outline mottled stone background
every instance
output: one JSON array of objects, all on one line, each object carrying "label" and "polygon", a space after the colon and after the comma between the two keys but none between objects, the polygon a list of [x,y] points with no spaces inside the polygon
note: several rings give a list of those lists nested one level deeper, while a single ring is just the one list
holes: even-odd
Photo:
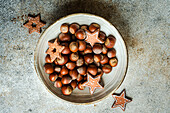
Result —
[{"label": "mottled stone background", "polygon": [[119,93],[125,88],[127,92],[127,95],[134,99],[131,103],[127,104],[126,113],[166,113],[170,112],[170,44],[170,0],[0,0],[0,113],[26,113],[30,112],[37,113],[102,113],[106,112],[117,113],[124,112],[119,108],[111,109],[111,106],[114,101],[111,95],[107,98],[97,103],[90,105],[74,105],[66,103],[50,94],[45,88],[38,78],[34,69],[34,51],[37,42],[40,36],[40,34],[35,33],[29,34],[27,28],[23,27],[23,23],[27,20],[27,14],[41,14],[41,19],[47,22],[46,26],[41,30],[43,31],[58,19],[66,15],[79,12],[85,12],[99,15],[110,21],[121,33],[126,43],[129,57],[128,69],[126,77],[122,85],[116,92]]}]

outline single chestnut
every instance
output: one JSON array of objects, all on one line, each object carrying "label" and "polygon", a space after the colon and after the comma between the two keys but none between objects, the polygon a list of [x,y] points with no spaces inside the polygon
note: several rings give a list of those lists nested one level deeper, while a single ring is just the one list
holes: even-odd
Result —
[{"label": "single chestnut", "polygon": [[86,42],[84,41],[78,41],[79,45],[78,51],[79,50],[80,51],[84,51],[86,48]]},{"label": "single chestnut", "polygon": [[68,43],[62,43],[63,47],[64,46],[66,47],[62,50],[62,54],[70,54],[71,52],[69,48]]},{"label": "single chestnut", "polygon": [[107,40],[106,39],[106,34],[102,31],[100,31],[99,34],[99,38],[103,41]]},{"label": "single chestnut", "polygon": [[69,29],[69,28],[68,24],[65,23],[60,26],[60,31],[63,33],[68,33]]},{"label": "single chestnut", "polygon": [[71,36],[70,35],[65,33],[61,33],[60,35],[59,33],[59,37],[60,41],[70,41],[71,40]]},{"label": "single chestnut", "polygon": [[79,29],[75,34],[75,35],[77,39],[81,40],[85,39],[86,35],[84,30],[83,29]]},{"label": "single chestnut", "polygon": [[94,44],[93,48],[93,52],[96,54],[100,54],[102,51],[102,45],[100,44]]},{"label": "single chestnut", "polygon": [[108,48],[113,48],[114,44],[115,46],[116,38],[114,36],[110,35],[109,35],[106,40],[105,42],[105,46]]},{"label": "single chestnut", "polygon": [[85,54],[90,53],[92,53],[92,47],[89,45],[87,45],[85,50],[84,51]]},{"label": "single chestnut", "polygon": [[112,71],[112,67],[109,65],[104,65],[102,68],[103,72],[107,74],[111,72]]},{"label": "single chestnut", "polygon": [[48,63],[52,63],[50,56],[50,55],[47,54],[45,58],[45,62]]},{"label": "single chestnut", "polygon": [[77,81],[75,80],[71,80],[73,81],[69,84],[72,86],[73,90],[77,87]]},{"label": "single chestnut", "polygon": [[72,80],[73,80],[77,79],[78,75],[78,73],[76,69],[72,70],[70,70],[69,73],[70,77],[71,75]]},{"label": "single chestnut", "polygon": [[76,62],[76,66],[80,67],[81,66],[84,64],[84,60],[81,56]]},{"label": "single chestnut", "polygon": [[77,81],[79,82],[83,80],[83,76],[79,74],[78,73]]},{"label": "single chestnut", "polygon": [[82,24],[81,29],[85,30],[89,27],[87,25],[83,25]]},{"label": "single chestnut", "polygon": [[65,85],[61,87],[61,90],[64,95],[71,95],[71,94],[73,90],[73,88],[72,87],[68,85]]},{"label": "single chestnut", "polygon": [[103,45],[102,52],[103,54],[107,54],[108,48],[107,49],[105,45]]},{"label": "single chestnut", "polygon": [[94,57],[94,61],[97,63],[101,61],[101,54],[95,54]]},{"label": "single chestnut", "polygon": [[50,64],[46,63],[44,66],[45,72],[48,74],[50,74],[54,72],[54,68],[53,68],[52,64]]},{"label": "single chestnut", "polygon": [[109,60],[109,62],[110,66],[114,67],[118,64],[118,60],[115,58],[113,58]]},{"label": "single chestnut", "polygon": [[62,66],[60,73],[60,74],[65,75],[69,74],[68,73],[68,69],[64,66]]},{"label": "single chestnut", "polygon": [[78,52],[74,52],[76,53],[71,53],[69,58],[70,58],[71,61],[77,61],[79,58]]},{"label": "single chestnut", "polygon": [[93,75],[96,75],[98,70],[96,66],[94,65],[89,65],[87,69],[87,73],[88,72]]},{"label": "single chestnut", "polygon": [[102,55],[102,58],[100,62],[101,64],[105,64],[109,62],[109,58],[105,55]]},{"label": "single chestnut", "polygon": [[61,70],[61,67],[57,66],[54,68],[55,73],[56,71],[58,74]]},{"label": "single chestnut", "polygon": [[70,50],[73,52],[77,52],[79,48],[78,43],[79,42],[71,42],[69,46]]},{"label": "single chestnut", "polygon": [[78,30],[80,26],[78,24],[74,23],[70,25],[69,30],[71,34],[75,34],[77,30]]},{"label": "single chestnut", "polygon": [[93,55],[92,54],[88,54],[84,56],[84,58],[85,62],[89,64],[92,63],[93,63],[94,59],[93,60]]},{"label": "single chestnut", "polygon": [[85,87],[82,85],[82,82],[79,82],[78,85],[78,89],[83,90],[84,90]]},{"label": "single chestnut", "polygon": [[107,56],[110,58],[112,58],[116,56],[116,51],[113,47],[112,49],[108,51]]},{"label": "single chestnut", "polygon": [[68,62],[66,65],[67,68],[71,70],[73,70],[76,66],[77,65],[73,62]]},{"label": "single chestnut", "polygon": [[101,25],[94,23],[93,23],[89,26],[89,30],[92,32],[93,32],[101,27],[99,26]]},{"label": "single chestnut", "polygon": [[77,70],[80,75],[85,75],[87,73],[87,69],[86,66],[81,66],[83,67],[79,67]]},{"label": "single chestnut", "polygon": [[68,75],[63,75],[61,80],[62,84],[69,84],[72,80],[70,76]]},{"label": "single chestnut", "polygon": [[59,65],[63,65],[67,63],[68,61],[68,56],[62,56],[61,59],[57,58],[57,62]]},{"label": "single chestnut", "polygon": [[49,77],[50,81],[54,82],[57,78],[59,76],[55,73],[53,73],[49,75]]},{"label": "single chestnut", "polygon": [[54,86],[58,88],[62,87],[62,85],[61,78],[57,78],[55,82],[54,81]]}]

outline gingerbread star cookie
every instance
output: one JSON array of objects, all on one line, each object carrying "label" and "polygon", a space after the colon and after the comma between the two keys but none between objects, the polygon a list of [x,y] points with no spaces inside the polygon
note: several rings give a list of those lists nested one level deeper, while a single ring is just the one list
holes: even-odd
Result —
[{"label": "gingerbread star cookie", "polygon": [[100,40],[98,36],[99,36],[99,29],[98,29],[92,33],[88,30],[86,28],[85,32],[86,30],[86,34],[87,36],[85,40],[86,42],[91,43],[89,44],[93,47],[94,44],[97,43],[105,43],[101,40]]},{"label": "gingerbread star cookie", "polygon": [[25,24],[23,25],[29,29],[29,32],[30,34],[34,32],[40,33],[41,31],[41,26],[42,28],[45,24],[44,23],[40,21],[40,15],[35,16],[37,17],[33,17],[29,16],[28,18],[28,22]]},{"label": "gingerbread star cookie", "polygon": [[91,96],[94,92],[96,88],[101,88],[101,89],[105,88],[103,87],[99,84],[100,78],[100,76],[99,76],[95,78],[94,78],[89,74],[87,74],[87,82],[85,82],[81,85],[84,86],[89,87]]},{"label": "gingerbread star cookie", "polygon": [[119,96],[114,94],[112,95],[115,100],[114,104],[113,102],[112,108],[120,107],[124,112],[125,110],[127,102],[128,103],[132,101],[131,99],[126,98],[126,96],[125,89],[124,89]]},{"label": "gingerbread star cookie", "polygon": [[46,54],[49,54],[51,59],[51,63],[52,62],[57,58],[61,58],[61,54],[62,50],[66,47],[64,46],[59,45],[58,40],[57,38],[54,42],[55,43],[48,42],[49,47],[47,51],[46,50]]}]

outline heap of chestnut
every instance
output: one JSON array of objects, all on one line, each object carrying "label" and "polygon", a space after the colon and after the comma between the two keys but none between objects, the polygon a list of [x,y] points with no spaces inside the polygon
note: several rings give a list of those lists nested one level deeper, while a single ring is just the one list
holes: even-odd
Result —
[{"label": "heap of chestnut", "polygon": [[79,90],[84,90],[85,87],[81,84],[88,80],[87,79],[87,73],[91,75],[93,77],[95,77],[99,75],[102,77],[103,73],[107,74],[111,72],[113,67],[117,66],[118,61],[116,57],[116,50],[112,47],[114,47],[116,41],[115,37],[111,35],[107,36],[106,35],[103,31],[99,31],[98,39],[102,41],[104,43],[95,43],[93,46],[88,42],[86,40],[87,35],[86,30],[88,30],[92,33],[96,31],[98,29],[100,30],[100,26],[98,24],[94,23],[93,22],[90,26],[84,25],[80,26],[79,24],[75,23],[69,24],[65,23],[61,25],[60,30],[61,32],[58,37],[57,37],[60,44],[61,45],[65,47],[61,52],[61,58],[57,58],[53,61],[52,62],[49,54],[46,55],[45,60],[46,64],[44,66],[45,72],[50,75],[49,76],[49,80],[53,82],[55,87],[60,88],[61,88],[62,93],[65,95],[70,95],[77,86]]}]

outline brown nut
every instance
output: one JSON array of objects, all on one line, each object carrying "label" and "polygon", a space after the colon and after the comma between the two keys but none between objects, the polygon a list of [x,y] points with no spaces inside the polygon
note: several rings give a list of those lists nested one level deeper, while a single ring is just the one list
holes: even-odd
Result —
[{"label": "brown nut", "polygon": [[116,56],[116,51],[113,47],[112,49],[108,51],[107,56],[110,58],[112,58]]},{"label": "brown nut", "polygon": [[85,39],[86,35],[84,30],[83,29],[79,29],[75,34],[75,35],[77,39],[81,40]]},{"label": "brown nut", "polygon": [[67,63],[68,59],[68,56],[62,56],[61,59],[57,58],[57,62],[59,65],[63,65]]},{"label": "brown nut", "polygon": [[84,51],[85,54],[90,53],[92,53],[92,47],[89,45],[87,45],[85,50]]},{"label": "brown nut", "polygon": [[86,66],[81,66],[83,67],[79,67],[77,70],[80,75],[85,75],[87,72]]},{"label": "brown nut", "polygon": [[69,74],[68,73],[68,69],[64,66],[62,66],[60,73],[60,74],[65,75]]},{"label": "brown nut", "polygon": [[89,65],[87,69],[87,73],[88,72],[93,75],[96,75],[98,70],[96,66],[94,65]]},{"label": "brown nut", "polygon": [[89,30],[92,32],[93,32],[98,29],[100,28],[99,24],[93,23],[89,26]]},{"label": "brown nut", "polygon": [[48,74],[50,74],[54,72],[54,68],[53,68],[52,64],[45,64],[44,67],[45,72]]},{"label": "brown nut", "polygon": [[96,54],[100,54],[102,51],[102,45],[100,44],[94,44],[93,48],[93,52]]},{"label": "brown nut", "polygon": [[97,63],[101,61],[101,54],[95,54],[94,57],[94,61]]},{"label": "brown nut", "polygon": [[115,46],[116,38],[114,36],[110,35],[110,37],[109,35],[105,42],[105,46],[108,48],[113,48],[114,44]]},{"label": "brown nut", "polygon": [[109,62],[109,58],[105,55],[103,55],[101,61],[100,62],[101,64],[105,64]]},{"label": "brown nut", "polygon": [[102,31],[100,31],[99,34],[99,38],[103,41],[107,40],[106,39],[106,34]]},{"label": "brown nut", "polygon": [[86,25],[82,25],[81,28],[82,29],[84,30],[88,28],[88,26]]},{"label": "brown nut", "polygon": [[58,88],[62,87],[62,85],[61,78],[56,78],[58,79],[54,82],[54,86]]},{"label": "brown nut", "polygon": [[117,66],[118,62],[119,61],[115,58],[113,58],[109,60],[109,62],[110,66],[114,67]]},{"label": "brown nut", "polygon": [[68,62],[66,65],[67,68],[71,70],[73,70],[76,66],[77,65],[73,62]]},{"label": "brown nut", "polygon": [[66,47],[62,50],[62,54],[70,54],[71,52],[69,48],[68,43],[62,43],[63,47],[64,46]]},{"label": "brown nut", "polygon": [[77,87],[77,81],[76,80],[72,80],[71,84],[70,85],[72,86],[73,90]]},{"label": "brown nut", "polygon": [[92,54],[88,54],[84,56],[84,58],[85,62],[89,64],[92,63],[93,63],[94,59],[93,60],[93,55]]},{"label": "brown nut", "polygon": [[71,36],[68,34],[63,33],[59,34],[59,37],[60,41],[70,41],[71,40]]},{"label": "brown nut", "polygon": [[50,81],[54,82],[57,78],[59,76],[55,73],[53,73],[49,75],[49,77]]},{"label": "brown nut", "polygon": [[83,80],[83,76],[79,74],[78,73],[77,81],[79,82]]},{"label": "brown nut", "polygon": [[56,71],[58,74],[61,70],[61,67],[57,66],[54,68],[55,73]]},{"label": "brown nut", "polygon": [[68,85],[65,85],[61,87],[61,90],[64,95],[71,95],[71,94],[73,90],[73,88],[72,87]]},{"label": "brown nut", "polygon": [[72,80],[70,76],[68,75],[63,75],[63,76],[61,80],[62,84],[69,84]]},{"label": "brown nut", "polygon": [[69,28],[68,24],[65,23],[61,25],[60,30],[62,33],[68,33],[69,29]]},{"label": "brown nut", "polygon": [[81,82],[79,83],[78,84],[78,89],[83,90],[84,90],[84,88],[86,87],[82,86],[82,82]]},{"label": "brown nut", "polygon": [[84,60],[81,56],[76,62],[76,66],[80,67],[81,66],[84,64]]},{"label": "brown nut", "polygon": [[69,74],[72,78],[72,80],[73,80],[77,79],[78,75],[78,73],[76,69],[72,70],[71,71],[70,69]]},{"label": "brown nut", "polygon": [[50,56],[50,55],[47,54],[45,58],[45,62],[48,63],[52,63]]},{"label": "brown nut", "polygon": [[78,43],[76,42],[71,42],[69,46],[70,50],[73,52],[77,52],[79,48]]},{"label": "brown nut", "polygon": [[84,51],[86,48],[86,42],[84,41],[78,41],[79,45],[79,49],[78,47],[79,51]]},{"label": "brown nut", "polygon": [[104,65],[102,68],[103,72],[107,74],[111,72],[112,71],[112,67],[109,65]]},{"label": "brown nut", "polygon": [[74,23],[70,25],[69,30],[71,34],[75,34],[78,29],[79,29],[79,25],[75,23]]},{"label": "brown nut", "polygon": [[74,53],[71,53],[69,58],[70,58],[71,61],[77,61],[79,58],[78,52]]},{"label": "brown nut", "polygon": [[107,49],[105,45],[103,45],[102,52],[103,54],[107,54],[108,48]]}]

